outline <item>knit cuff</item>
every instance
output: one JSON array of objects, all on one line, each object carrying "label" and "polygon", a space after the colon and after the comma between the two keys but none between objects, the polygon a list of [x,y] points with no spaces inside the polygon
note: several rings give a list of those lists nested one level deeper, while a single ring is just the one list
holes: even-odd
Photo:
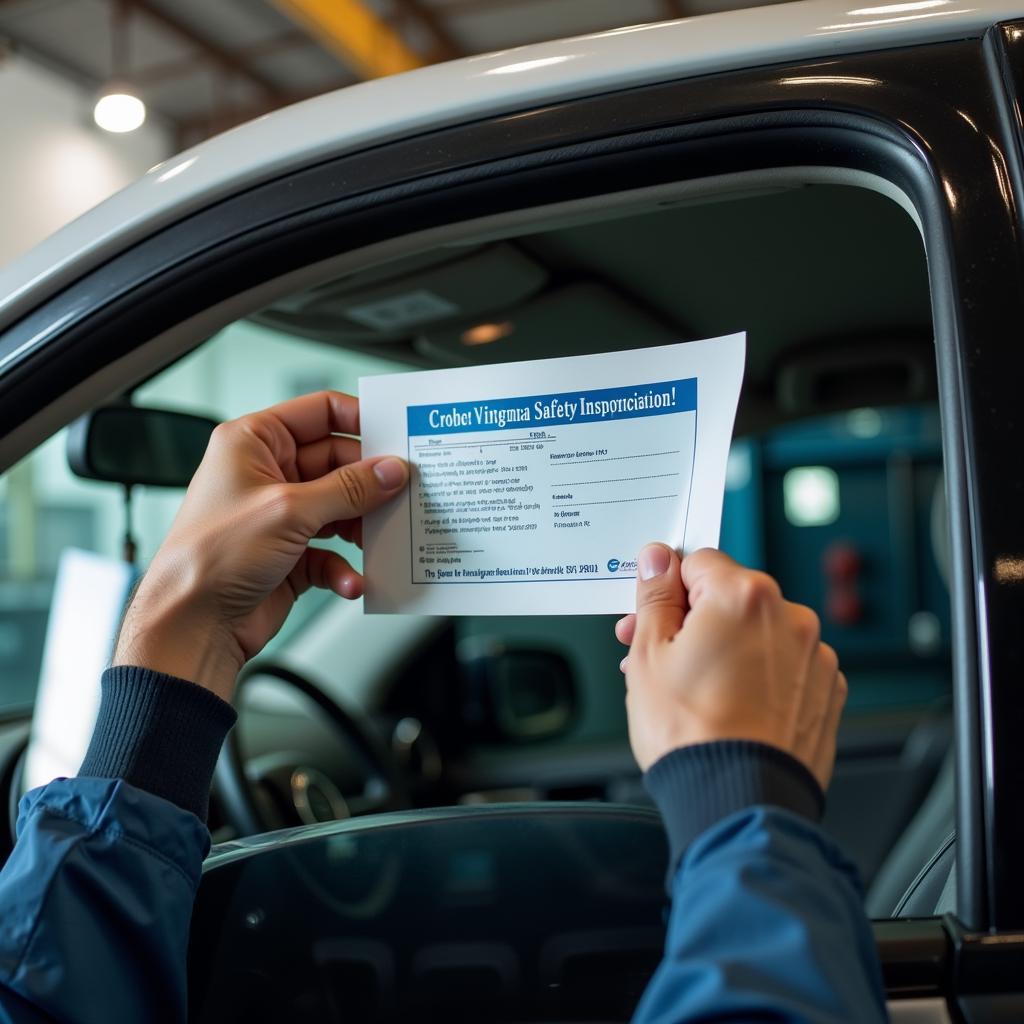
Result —
[{"label": "knit cuff", "polygon": [[224,738],[238,716],[233,708],[210,691],[193,683],[144,668],[117,665],[103,673],[100,711],[90,745],[78,774],[83,777],[120,778],[134,786],[168,800],[206,820],[212,775]]},{"label": "knit cuff", "polygon": [[644,784],[661,811],[670,845],[669,880],[673,877],[686,849],[696,837],[731,814],[752,806],[771,805],[796,813],[816,823],[820,821],[824,808],[824,794],[816,779],[802,763],[780,749],[763,743],[744,740],[723,740],[679,748],[662,757],[644,775]]}]

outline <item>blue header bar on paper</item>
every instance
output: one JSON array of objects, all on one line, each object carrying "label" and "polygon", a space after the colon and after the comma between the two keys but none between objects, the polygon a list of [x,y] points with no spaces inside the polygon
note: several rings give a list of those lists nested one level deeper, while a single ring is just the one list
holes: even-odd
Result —
[{"label": "blue header bar on paper", "polygon": [[607,389],[494,399],[472,402],[447,403],[407,407],[409,436],[478,432],[587,423],[680,413],[695,410],[697,403],[697,378],[690,378]]}]

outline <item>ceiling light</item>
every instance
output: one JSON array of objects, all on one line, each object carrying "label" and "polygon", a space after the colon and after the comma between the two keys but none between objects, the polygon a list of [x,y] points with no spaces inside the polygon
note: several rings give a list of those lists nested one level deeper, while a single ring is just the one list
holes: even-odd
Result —
[{"label": "ceiling light", "polygon": [[829,525],[837,520],[840,512],[839,479],[834,469],[822,466],[806,466],[789,469],[783,477],[783,496],[785,517],[792,525],[801,527]]},{"label": "ceiling light", "polygon": [[113,133],[125,133],[135,131],[146,121],[146,108],[144,102],[137,96],[121,87],[107,91],[97,99],[93,114],[95,123],[103,130]]},{"label": "ceiling light", "polygon": [[882,433],[883,425],[882,415],[875,408],[862,408],[848,413],[846,417],[846,424],[848,432],[854,437],[868,439],[876,437]]},{"label": "ceiling light", "polygon": [[514,323],[508,321],[498,323],[490,322],[482,323],[468,329],[461,335],[462,344],[469,346],[485,345],[495,342],[511,335],[515,329]]}]

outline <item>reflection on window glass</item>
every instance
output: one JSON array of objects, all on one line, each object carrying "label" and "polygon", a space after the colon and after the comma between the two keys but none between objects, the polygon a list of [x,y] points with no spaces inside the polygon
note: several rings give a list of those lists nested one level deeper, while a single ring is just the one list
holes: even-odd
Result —
[{"label": "reflection on window glass", "polygon": [[840,507],[838,474],[830,468],[822,466],[805,466],[791,469],[785,475],[783,481],[784,510],[787,519],[793,526],[824,526],[835,522],[839,516]]}]

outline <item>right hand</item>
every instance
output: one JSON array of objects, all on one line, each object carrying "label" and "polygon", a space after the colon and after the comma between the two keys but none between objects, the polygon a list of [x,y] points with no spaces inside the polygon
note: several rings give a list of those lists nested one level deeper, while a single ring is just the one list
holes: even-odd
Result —
[{"label": "right hand", "polygon": [[725,739],[755,740],[779,748],[803,763],[826,790],[834,767],[838,722],[848,692],[834,649],[820,642],[819,617],[807,607],[785,601],[776,582],[766,574],[745,569],[723,553],[706,548],[680,560],[675,551],[661,544],[646,546],[639,558],[637,612],[617,622],[616,637],[631,648],[623,663],[627,686],[626,702],[631,745],[642,771],[675,748]]}]

